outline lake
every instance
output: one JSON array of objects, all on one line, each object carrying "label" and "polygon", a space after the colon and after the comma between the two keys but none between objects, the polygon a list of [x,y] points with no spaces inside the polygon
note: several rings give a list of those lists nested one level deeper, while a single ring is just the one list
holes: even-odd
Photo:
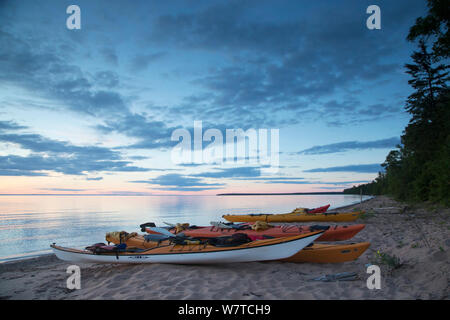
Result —
[{"label": "lake", "polygon": [[[60,245],[81,248],[97,242],[105,242],[105,232],[115,231],[140,232],[139,225],[146,222],[153,222],[162,226],[164,221],[172,223],[181,223],[188,222],[192,225],[209,225],[210,221],[220,221],[223,214],[272,213],[287,213],[298,207],[316,207],[330,203],[331,209],[359,202],[360,195],[299,195],[245,196],[49,196],[0,196],[0,262],[42,254],[50,253],[49,245],[54,242]],[[364,195],[363,200],[370,198]]]}]

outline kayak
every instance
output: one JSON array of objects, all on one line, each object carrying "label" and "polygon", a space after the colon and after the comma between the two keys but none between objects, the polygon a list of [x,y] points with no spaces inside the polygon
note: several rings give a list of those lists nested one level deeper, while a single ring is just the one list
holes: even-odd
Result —
[{"label": "kayak", "polygon": [[330,212],[313,214],[309,213],[301,212],[297,212],[294,210],[293,212],[284,214],[258,214],[236,215],[223,215],[222,217],[227,220],[233,222],[254,222],[258,221],[273,222],[309,222],[313,221],[334,222],[347,222],[356,220],[364,211],[346,212]]},{"label": "kayak", "polygon": [[[251,229],[229,228],[222,228],[214,226],[206,227],[188,227],[182,231],[183,234],[190,237],[205,238],[231,235],[235,233],[244,233],[251,237],[265,236],[272,237],[283,237],[302,234],[325,228],[321,226],[312,226],[288,224],[281,225],[270,227],[266,230],[256,231]],[[363,224],[357,224],[355,225],[331,226],[315,241],[341,241],[351,239],[366,226]],[[154,231],[154,228],[146,227],[145,231],[150,234],[157,234],[158,232]],[[171,233],[176,234],[176,228],[167,228]],[[250,227],[252,225],[246,224]]]},{"label": "kayak", "polygon": [[280,261],[288,262],[292,262],[329,263],[337,263],[355,260],[366,251],[370,244],[369,242],[364,242],[360,243],[342,244],[337,245],[329,244],[317,244],[315,243],[305,248],[293,256]]},{"label": "kayak", "polygon": [[[144,237],[138,236],[127,239],[127,247],[126,251],[102,253],[94,253],[90,251],[62,247],[55,244],[50,246],[57,257],[62,260],[73,262],[102,263],[161,263],[184,264],[201,264],[222,263],[243,262],[277,260],[287,258],[295,254],[311,243],[321,235],[324,231],[323,230],[290,237],[276,238],[254,241],[235,246],[216,246],[209,244],[175,244],[168,240],[158,241],[146,241]],[[136,251],[132,246],[135,242],[137,249],[140,246],[148,246],[148,248]]]},{"label": "kayak", "polygon": [[330,204],[320,207],[311,209],[298,208],[300,209],[304,209],[306,212],[311,213],[323,213],[327,211],[330,206]]}]

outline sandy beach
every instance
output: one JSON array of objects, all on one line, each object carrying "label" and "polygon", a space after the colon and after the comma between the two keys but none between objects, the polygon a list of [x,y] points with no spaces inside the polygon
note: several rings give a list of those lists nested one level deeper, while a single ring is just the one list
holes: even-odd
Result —
[{"label": "sandy beach", "polygon": [[[384,196],[380,196],[356,205],[341,208],[349,211],[361,207],[367,214],[353,223],[366,223],[365,229],[348,242],[371,241],[371,247],[356,261],[337,264],[262,262],[200,266],[192,265],[81,265],[81,290],[66,289],[66,268],[71,264],[58,260],[53,254],[31,259],[0,264],[0,299],[56,299],[237,299],[241,300],[280,299],[449,299],[450,251],[450,222],[448,209],[414,208],[394,201]],[[376,251],[398,257],[402,266],[396,267],[378,261],[381,271],[381,289],[369,290],[365,283],[369,276],[366,272],[366,264],[375,263]],[[312,281],[313,278],[343,272],[355,272],[359,276],[357,280],[330,282]]]}]

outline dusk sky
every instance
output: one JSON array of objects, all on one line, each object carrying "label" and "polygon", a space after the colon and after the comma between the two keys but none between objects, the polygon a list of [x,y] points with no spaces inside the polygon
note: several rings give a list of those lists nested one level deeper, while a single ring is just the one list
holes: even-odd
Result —
[{"label": "dusk sky", "polygon": [[[388,152],[400,142],[399,138],[410,117],[404,110],[405,100],[411,92],[404,67],[416,46],[406,41],[407,32],[418,17],[426,14],[426,2],[417,0],[385,1],[198,1],[61,1],[0,1],[0,194],[213,194],[227,192],[313,192],[336,191],[375,179]],[[173,162],[171,152],[176,142],[170,140],[174,130],[184,128],[192,132],[195,121],[202,121],[203,129],[217,129],[225,134],[225,129],[279,129],[279,171],[271,174],[260,170],[264,165],[248,159],[244,163],[178,164]],[[81,29],[68,30],[66,8],[74,3],[81,8]],[[366,8],[377,4],[381,10],[381,29],[368,30]]]}]

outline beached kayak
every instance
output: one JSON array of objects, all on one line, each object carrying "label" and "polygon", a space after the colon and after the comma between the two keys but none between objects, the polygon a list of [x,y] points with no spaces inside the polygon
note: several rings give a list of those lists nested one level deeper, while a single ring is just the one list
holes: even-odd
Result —
[{"label": "beached kayak", "polygon": [[361,254],[363,254],[371,244],[368,242],[361,242],[363,243],[341,244],[337,245],[329,244],[319,244],[315,243],[305,248],[293,256],[280,261],[289,262],[297,262],[324,263],[337,263],[356,260]]},{"label": "beached kayak", "polygon": [[[60,247],[55,244],[50,245],[53,251],[58,258],[65,261],[77,262],[100,263],[161,263],[184,264],[200,264],[223,263],[277,260],[286,258],[292,256],[311,243],[321,235],[324,231],[318,231],[310,233],[289,237],[276,238],[264,240],[254,241],[235,246],[217,246],[209,244],[174,244],[169,240],[157,241],[146,241],[144,237],[138,236],[127,239],[127,247],[126,251],[122,251],[103,253],[94,253],[90,251]],[[145,246],[149,248],[140,250],[132,248],[132,242],[136,243],[135,247]]]},{"label": "beached kayak", "polygon": [[324,206],[311,209],[303,208],[299,208],[295,210],[305,209],[303,210],[309,213],[323,213],[327,211],[330,206],[330,204],[328,204]]},{"label": "beached kayak", "polygon": [[236,215],[223,215],[222,217],[227,220],[233,222],[254,222],[258,221],[273,222],[310,222],[314,221],[329,222],[347,222],[356,220],[363,211],[347,212],[333,212],[319,213],[315,214],[303,212],[298,212],[297,213],[295,209],[293,212],[284,214],[258,214]]},{"label": "beached kayak", "polygon": [[[187,228],[181,231],[185,235],[191,237],[205,238],[231,235],[235,233],[244,233],[251,237],[262,237],[266,236],[271,237],[284,237],[302,234],[325,228],[322,226],[312,226],[288,224],[270,227],[268,229],[258,231],[251,229],[251,224],[247,224],[245,225],[239,225],[235,228],[223,228],[215,226],[205,227],[197,227]],[[331,226],[315,241],[341,241],[351,239],[366,226],[363,224],[357,224],[355,225],[346,225],[339,226],[337,225]],[[154,231],[154,228],[146,227],[145,231],[150,234],[157,234],[158,232]],[[176,234],[176,227],[167,228],[171,233]],[[246,225],[249,229],[243,229]]]}]

